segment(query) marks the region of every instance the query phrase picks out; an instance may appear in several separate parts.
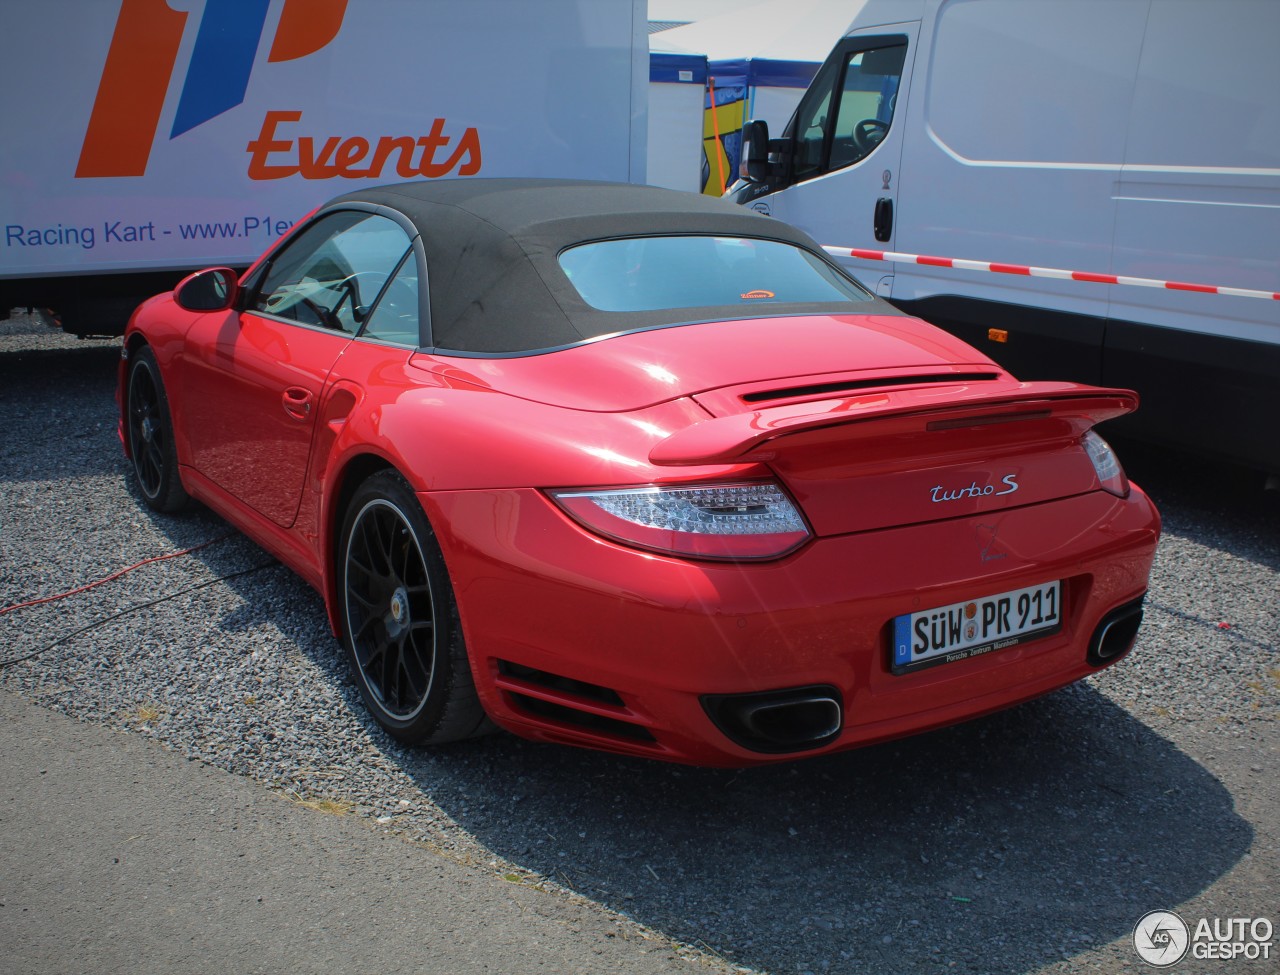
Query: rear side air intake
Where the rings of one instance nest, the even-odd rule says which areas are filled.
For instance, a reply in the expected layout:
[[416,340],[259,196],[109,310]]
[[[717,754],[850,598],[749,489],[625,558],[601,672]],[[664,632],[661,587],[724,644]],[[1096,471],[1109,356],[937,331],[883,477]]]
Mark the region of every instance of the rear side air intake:
[[655,738],[613,689],[499,659],[496,683],[513,707],[532,716],[603,736],[653,744]]

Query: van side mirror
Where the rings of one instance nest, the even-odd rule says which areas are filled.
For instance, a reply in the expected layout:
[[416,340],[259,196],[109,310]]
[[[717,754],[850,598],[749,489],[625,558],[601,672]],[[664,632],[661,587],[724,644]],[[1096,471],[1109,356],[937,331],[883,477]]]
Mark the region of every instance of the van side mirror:
[[750,120],[744,126],[742,132],[742,148],[739,175],[743,180],[753,183],[765,183],[769,178],[769,137],[767,121],[761,120]]
[[220,267],[200,271],[188,276],[180,282],[174,290],[174,297],[177,304],[185,310],[204,312],[226,310],[232,307],[239,293],[238,277],[230,268]]

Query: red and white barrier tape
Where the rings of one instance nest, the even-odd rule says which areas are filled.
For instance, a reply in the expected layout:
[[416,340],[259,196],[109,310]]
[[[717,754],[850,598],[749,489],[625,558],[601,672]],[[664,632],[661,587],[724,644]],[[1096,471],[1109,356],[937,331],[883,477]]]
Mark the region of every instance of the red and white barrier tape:
[[1136,286],[1274,300],[1280,300],[1280,292],[1267,291],[1089,272],[931,256],[843,247],[824,246],[824,250],[833,256],[858,258],[876,261],[907,263],[969,270],[1106,284]]

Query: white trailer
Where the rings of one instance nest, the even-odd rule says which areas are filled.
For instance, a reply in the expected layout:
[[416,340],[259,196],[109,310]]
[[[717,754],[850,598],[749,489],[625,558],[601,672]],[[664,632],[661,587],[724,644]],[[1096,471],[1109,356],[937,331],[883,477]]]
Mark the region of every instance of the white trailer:
[[[748,124],[750,179],[733,188],[735,199],[802,227],[825,244],[847,249],[843,261],[859,278],[902,308],[948,328],[1026,379],[1054,377],[1136,388],[1144,401],[1128,430],[1280,473],[1280,301],[1268,296],[1280,291],[1280,97],[1280,3],[1265,0],[850,0],[851,26],[821,68],[780,138],[766,144],[767,132]],[[1076,272],[1042,277],[1027,266]],[[1102,283],[1110,278],[1143,280],[1148,286]]]
[[708,57],[669,43],[660,32],[649,35],[650,66],[648,100],[648,119],[647,182],[652,185],[698,193],[702,187],[703,158],[702,130],[708,71]]
[[0,90],[0,318],[15,306],[52,306],[66,328],[83,333],[119,332],[138,299],[171,286],[187,270],[212,265],[245,266],[315,205],[355,186],[412,179],[524,175],[645,182],[648,52],[645,0],[425,0],[419,4],[379,0],[42,0],[38,3],[0,0],[5,28],[5,83]]

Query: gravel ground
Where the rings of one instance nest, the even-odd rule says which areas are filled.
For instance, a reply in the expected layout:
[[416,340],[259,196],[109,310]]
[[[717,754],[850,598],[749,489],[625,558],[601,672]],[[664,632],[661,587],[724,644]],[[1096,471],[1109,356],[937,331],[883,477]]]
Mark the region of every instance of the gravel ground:
[[[1129,444],[1122,451],[1131,473],[1156,499],[1166,520],[1143,631],[1133,653],[1113,669],[1039,701],[955,728],[845,755],[747,771],[696,770],[524,742],[505,734],[431,751],[403,750],[368,719],[314,591],[207,510],[172,518],[149,513],[134,489],[116,438],[113,398],[118,342],[70,339],[24,315],[0,323],[0,406],[8,426],[0,451],[0,608],[70,589],[145,559],[208,543],[189,555],[156,562],[79,595],[0,615],[0,687],[79,718],[129,730],[333,812],[367,818],[455,860],[561,896],[581,898],[715,966],[774,973],[1129,972],[1141,967],[1129,940],[1135,921],[1148,910],[1173,909],[1185,918],[1269,916],[1280,928],[1280,498],[1248,473]],[[1271,962],[1183,962],[1176,971],[1277,971]]]

